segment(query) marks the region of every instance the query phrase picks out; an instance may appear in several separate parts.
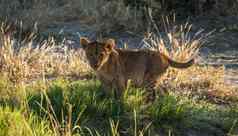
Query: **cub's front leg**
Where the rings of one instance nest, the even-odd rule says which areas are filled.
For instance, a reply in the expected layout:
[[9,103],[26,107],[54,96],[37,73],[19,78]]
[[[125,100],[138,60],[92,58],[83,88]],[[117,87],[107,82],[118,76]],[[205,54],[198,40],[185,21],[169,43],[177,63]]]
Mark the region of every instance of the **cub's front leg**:
[[125,89],[124,83],[123,85],[119,80],[115,79],[111,81],[103,79],[101,79],[102,87],[105,93],[109,96],[114,96],[119,99],[121,97],[122,93]]
[[100,79],[102,89],[105,93],[105,94],[109,96],[113,94],[112,93],[113,87],[112,82],[109,81],[104,79],[105,78],[100,77],[99,79]]

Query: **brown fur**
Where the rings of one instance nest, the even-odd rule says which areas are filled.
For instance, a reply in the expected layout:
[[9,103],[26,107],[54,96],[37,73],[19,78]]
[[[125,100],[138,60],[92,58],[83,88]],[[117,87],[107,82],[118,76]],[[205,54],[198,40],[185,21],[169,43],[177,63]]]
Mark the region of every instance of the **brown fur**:
[[157,88],[159,78],[162,74],[166,72],[167,68],[170,66],[178,68],[186,68],[190,66],[194,63],[193,59],[185,63],[176,62],[171,59],[167,56],[161,53],[156,51],[146,50],[135,50],[115,49],[115,40],[111,39],[101,43],[96,41],[91,43],[87,38],[81,38],[80,41],[81,44],[86,53],[86,55],[91,67],[96,71],[97,75],[101,81],[104,88],[108,91],[115,89],[119,95],[125,90],[127,86],[128,80],[131,80],[133,84],[137,87],[145,87],[150,93],[148,98],[153,100],[155,96],[155,89]]

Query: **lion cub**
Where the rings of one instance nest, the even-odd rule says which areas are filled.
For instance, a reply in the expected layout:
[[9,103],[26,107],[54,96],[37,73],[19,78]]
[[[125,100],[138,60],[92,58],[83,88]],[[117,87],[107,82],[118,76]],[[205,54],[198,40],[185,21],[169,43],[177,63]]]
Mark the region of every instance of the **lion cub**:
[[155,90],[158,86],[158,81],[161,75],[166,72],[166,71],[169,66],[177,68],[186,68],[190,66],[194,63],[194,58],[185,63],[181,63],[174,61],[167,56],[157,51],[145,50],[131,50],[119,49],[115,48],[115,42],[113,39],[109,39],[104,42],[91,41],[84,37],[80,38],[80,43],[85,51],[86,55],[91,67],[95,70],[98,77],[102,83],[103,87],[106,91],[111,91],[113,88],[119,96],[125,90],[127,86],[128,80],[131,80],[133,84],[137,87],[145,87],[147,92],[149,92],[148,99],[150,101],[155,99]]

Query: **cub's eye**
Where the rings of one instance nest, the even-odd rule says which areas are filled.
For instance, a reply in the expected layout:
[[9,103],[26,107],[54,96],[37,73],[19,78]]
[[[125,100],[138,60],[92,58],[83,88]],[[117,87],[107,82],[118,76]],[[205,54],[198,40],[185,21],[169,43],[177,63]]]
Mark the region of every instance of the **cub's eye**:
[[104,56],[104,54],[102,53],[100,53],[100,56]]

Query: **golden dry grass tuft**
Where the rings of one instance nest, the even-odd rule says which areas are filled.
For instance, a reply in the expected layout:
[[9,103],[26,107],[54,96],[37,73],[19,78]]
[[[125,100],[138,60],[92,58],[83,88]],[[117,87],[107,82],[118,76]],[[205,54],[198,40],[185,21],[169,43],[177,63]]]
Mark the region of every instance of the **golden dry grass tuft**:
[[49,78],[57,76],[79,76],[84,73],[89,71],[89,67],[86,62],[82,59],[83,53],[81,52],[77,52],[71,48],[71,50],[66,46],[62,44],[57,44],[53,38],[49,38],[49,39],[36,44],[33,37],[27,41],[22,41],[18,39],[14,38],[13,33],[6,33],[5,29],[3,29],[8,27],[2,27],[0,34],[0,71],[2,76],[9,78],[9,80],[15,83],[23,82],[27,82],[41,78],[49,77]]

